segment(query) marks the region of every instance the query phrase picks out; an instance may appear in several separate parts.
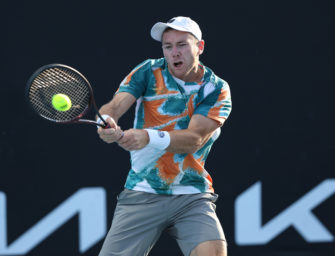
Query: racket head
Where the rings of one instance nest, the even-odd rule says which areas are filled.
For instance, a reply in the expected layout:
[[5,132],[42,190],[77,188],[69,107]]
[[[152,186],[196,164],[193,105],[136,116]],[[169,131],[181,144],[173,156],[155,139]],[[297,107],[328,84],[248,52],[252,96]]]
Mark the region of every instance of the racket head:
[[[49,64],[38,68],[28,80],[26,88],[26,99],[28,100],[29,104],[36,113],[43,118],[56,123],[72,123],[76,122],[89,111],[91,105],[95,105],[93,95],[93,91],[88,81],[80,72],[69,66],[61,64]],[[72,105],[70,109],[66,111],[57,111],[52,105],[52,97],[56,94],[65,94],[70,98]]]

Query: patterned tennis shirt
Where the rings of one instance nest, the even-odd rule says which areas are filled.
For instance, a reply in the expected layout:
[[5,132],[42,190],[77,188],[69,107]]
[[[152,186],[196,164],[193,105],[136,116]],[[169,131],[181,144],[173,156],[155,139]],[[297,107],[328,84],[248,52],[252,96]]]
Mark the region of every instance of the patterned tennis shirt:
[[208,141],[196,152],[192,154],[178,154],[152,148],[148,145],[141,150],[131,151],[131,167],[124,187],[131,190],[143,191],[158,194],[189,194],[207,192],[214,192],[211,177],[204,167],[206,159],[215,140],[219,137],[220,127],[230,114],[231,108],[231,101],[229,85],[223,80],[218,77],[208,68],[200,64],[204,74],[201,83],[189,82],[183,82],[173,77],[168,70],[166,59],[150,59],[143,62],[134,69],[122,82],[116,93],[127,92],[136,97],[137,101],[135,113],[134,128],[139,129],[147,128],[167,131],[187,129],[192,115],[199,114],[216,121],[219,126]]

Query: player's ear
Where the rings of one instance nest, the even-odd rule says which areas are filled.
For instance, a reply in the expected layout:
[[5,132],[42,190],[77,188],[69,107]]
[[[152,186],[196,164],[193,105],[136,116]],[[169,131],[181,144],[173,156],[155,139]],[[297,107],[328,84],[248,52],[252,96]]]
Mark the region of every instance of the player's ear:
[[204,40],[199,40],[201,41],[198,41],[199,55],[201,55],[202,54],[204,50],[205,44]]

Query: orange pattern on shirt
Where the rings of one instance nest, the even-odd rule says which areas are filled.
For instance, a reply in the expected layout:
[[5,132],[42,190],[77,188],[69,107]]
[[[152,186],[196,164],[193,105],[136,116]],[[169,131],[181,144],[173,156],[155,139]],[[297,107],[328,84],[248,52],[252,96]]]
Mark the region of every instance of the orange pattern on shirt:
[[177,122],[172,122],[170,125],[166,126],[163,128],[162,129],[162,130],[167,131],[173,131],[175,127],[176,123]]
[[147,101],[143,101],[144,113],[144,128],[159,126],[167,123],[173,120],[183,117],[187,115],[187,111],[185,111],[181,114],[176,116],[164,115],[158,112],[158,108],[167,100],[165,99],[159,99],[157,100]]
[[[220,106],[216,106],[212,108],[211,109],[208,113],[208,117],[209,117],[221,123],[222,124],[225,120],[227,118],[220,116],[220,110],[225,106],[221,105]],[[221,91],[221,92],[217,100],[217,102],[223,101],[227,96],[228,92],[222,88]]]
[[203,157],[201,157],[197,159],[196,160],[192,154],[187,154],[185,158],[184,157],[183,165],[182,169],[184,170],[188,168],[192,168],[192,169],[197,171],[201,175],[204,169],[204,163],[199,160]]
[[156,80],[156,86],[155,91],[156,89],[156,95],[171,94],[176,94],[179,92],[177,91],[173,91],[175,90],[169,91],[167,88],[165,84],[164,79],[163,77],[161,68],[159,68],[155,70],[154,69],[153,73]]
[[124,85],[128,85],[132,78],[132,77],[137,70],[143,66],[141,66],[131,72],[126,78],[124,84]]
[[188,112],[189,117],[191,118],[194,112],[194,104],[193,102],[195,95],[194,93],[190,98],[188,102],[187,110]]
[[173,182],[175,178],[179,173],[179,163],[175,163],[174,158],[174,153],[168,152],[166,152],[157,162],[156,166],[159,170],[159,176],[168,184],[174,183]]
[[207,181],[208,179],[209,185],[208,183],[209,187],[208,188],[212,191],[214,192],[213,185],[212,187],[213,183],[211,176],[208,174],[206,177]]

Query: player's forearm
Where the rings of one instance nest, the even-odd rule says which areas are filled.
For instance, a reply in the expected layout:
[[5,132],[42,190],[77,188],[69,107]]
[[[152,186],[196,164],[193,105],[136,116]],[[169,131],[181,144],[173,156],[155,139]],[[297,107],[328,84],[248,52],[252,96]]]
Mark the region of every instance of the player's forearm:
[[170,144],[165,150],[169,152],[182,154],[185,153],[194,153],[201,148],[208,139],[208,138],[200,136],[200,135],[195,132],[187,130],[177,130],[169,132],[170,136]]
[[117,123],[119,119],[119,118],[124,114],[119,112],[120,108],[115,104],[108,103],[104,105],[99,109],[99,113],[103,115],[104,114],[108,115],[113,118],[116,123]]
[[102,114],[106,114],[112,117],[116,123],[117,123],[119,119],[131,106],[136,100],[134,96],[128,93],[120,93],[116,95],[115,95],[113,99],[109,102],[101,107],[99,111]]
[[165,131],[161,131],[158,133],[153,130],[148,129],[149,135],[149,145],[158,149],[166,150],[169,152],[182,154],[189,153],[194,153],[200,149],[211,137],[213,133],[219,127],[217,122],[200,114],[197,114],[192,116],[191,120],[187,129],[179,130],[175,130],[167,132]]
[[198,115],[193,115],[191,120],[187,129],[180,130],[176,130],[169,132],[170,138],[170,143],[166,150],[170,152],[177,153],[194,153],[200,149],[211,137],[213,133],[218,127],[217,122],[213,120],[202,115],[196,114]]

